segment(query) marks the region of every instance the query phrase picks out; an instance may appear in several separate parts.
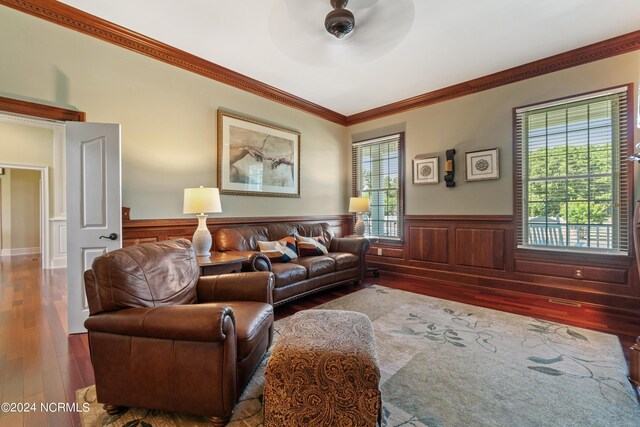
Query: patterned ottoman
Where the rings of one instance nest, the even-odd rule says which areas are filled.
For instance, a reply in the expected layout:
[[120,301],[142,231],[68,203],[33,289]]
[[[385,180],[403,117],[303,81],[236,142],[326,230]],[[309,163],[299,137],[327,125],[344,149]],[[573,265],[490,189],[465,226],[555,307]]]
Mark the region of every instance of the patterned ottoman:
[[330,427],[341,426],[376,426],[376,421],[380,421],[381,407],[381,396],[379,388],[380,375],[377,358],[375,340],[371,323],[367,316],[358,312],[329,310],[306,310],[293,315],[272,352],[266,368],[263,408],[265,427],[322,426]]

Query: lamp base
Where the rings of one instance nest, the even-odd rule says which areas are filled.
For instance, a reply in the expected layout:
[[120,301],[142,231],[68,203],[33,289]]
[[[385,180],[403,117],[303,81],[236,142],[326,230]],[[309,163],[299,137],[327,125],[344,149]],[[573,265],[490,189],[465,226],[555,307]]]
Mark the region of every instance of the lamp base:
[[355,225],[354,232],[354,234],[361,236],[364,236],[365,230],[365,224],[363,220],[363,215],[360,211],[357,214],[357,221]]
[[207,228],[206,223],[207,215],[201,214],[197,215],[198,221],[198,227],[195,232],[192,239],[192,243],[198,257],[209,257],[212,244],[212,238],[211,234]]

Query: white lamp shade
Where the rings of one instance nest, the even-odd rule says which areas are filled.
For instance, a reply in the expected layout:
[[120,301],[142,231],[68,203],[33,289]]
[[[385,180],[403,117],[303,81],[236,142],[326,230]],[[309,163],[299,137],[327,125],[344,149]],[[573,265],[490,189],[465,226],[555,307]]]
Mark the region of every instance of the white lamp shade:
[[187,214],[198,213],[217,213],[222,212],[220,197],[218,188],[206,188],[202,187],[196,188],[186,188],[184,191],[184,196],[183,213]]
[[349,205],[349,212],[366,212],[370,211],[369,204],[369,198],[365,197],[351,197]]

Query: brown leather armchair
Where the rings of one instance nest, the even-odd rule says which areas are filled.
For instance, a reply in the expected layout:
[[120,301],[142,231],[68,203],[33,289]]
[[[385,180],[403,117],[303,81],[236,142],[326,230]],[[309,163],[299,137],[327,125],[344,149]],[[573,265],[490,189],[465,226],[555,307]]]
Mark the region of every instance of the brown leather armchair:
[[90,270],[85,272],[85,285],[90,314],[84,325],[88,329],[92,363],[95,375],[97,398],[111,414],[117,412],[124,407],[140,407],[209,416],[215,426],[222,426],[228,421],[238,399],[270,344],[273,336],[272,273],[246,273],[200,277],[195,253],[189,241],[185,239],[133,246],[107,253],[95,259]]

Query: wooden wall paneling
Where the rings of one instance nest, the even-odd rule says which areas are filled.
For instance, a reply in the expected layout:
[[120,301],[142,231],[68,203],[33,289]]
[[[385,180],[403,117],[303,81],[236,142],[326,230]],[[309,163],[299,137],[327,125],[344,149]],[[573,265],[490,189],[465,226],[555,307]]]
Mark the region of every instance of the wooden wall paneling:
[[[405,254],[404,258],[368,255],[370,265],[392,274],[417,277],[447,283],[533,295],[578,304],[585,303],[636,310],[640,307],[640,292],[638,288],[638,277],[632,257],[591,254],[563,253],[539,250],[515,250],[514,239],[514,222],[512,216],[409,215],[405,217],[406,240],[404,244]],[[448,262],[433,262],[444,259],[444,254],[430,247],[436,235],[448,237],[449,257]],[[580,278],[575,274],[578,268]]]
[[594,267],[582,264],[572,265],[518,260],[516,263],[518,272],[534,274],[542,274],[559,277],[572,278],[579,280],[587,280],[624,285],[628,284],[628,271],[620,269],[610,268]]
[[585,303],[628,310],[637,313],[640,302],[640,298],[626,293],[624,287],[583,280],[577,281],[573,279],[536,275],[513,274],[489,269],[477,269],[459,267],[454,270],[441,267],[435,268],[430,265],[426,267],[417,263],[391,258],[369,257],[369,266],[378,268],[385,274],[399,275],[409,278],[421,278],[429,283],[438,282],[442,284],[473,286],[476,290],[487,289],[493,289],[525,295],[534,295],[550,299],[580,303]]
[[410,260],[424,261],[429,262],[445,264],[449,263],[449,227],[430,227],[418,226],[414,227],[410,226],[407,234],[409,250],[408,256]]
[[404,250],[402,246],[383,246],[379,244],[374,244],[367,253],[368,255],[385,257],[402,259],[404,256]]
[[455,263],[457,265],[504,270],[505,237],[505,230],[495,229],[456,228],[455,233],[455,246],[456,250]]
[[[191,239],[197,227],[197,220],[193,218],[182,218],[178,219],[157,219],[131,220],[123,222],[123,245],[127,246],[147,242],[184,238]],[[337,237],[352,234],[351,215],[333,215],[331,216],[302,216],[268,217],[217,218],[207,218],[207,227],[213,235],[218,228],[245,225],[256,225],[287,222],[296,223],[308,223],[327,222],[332,228]]]

